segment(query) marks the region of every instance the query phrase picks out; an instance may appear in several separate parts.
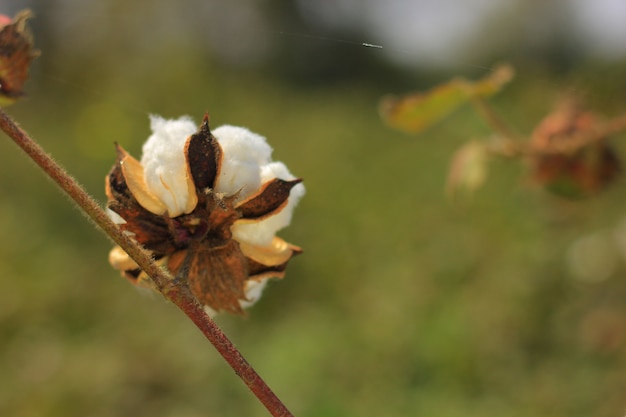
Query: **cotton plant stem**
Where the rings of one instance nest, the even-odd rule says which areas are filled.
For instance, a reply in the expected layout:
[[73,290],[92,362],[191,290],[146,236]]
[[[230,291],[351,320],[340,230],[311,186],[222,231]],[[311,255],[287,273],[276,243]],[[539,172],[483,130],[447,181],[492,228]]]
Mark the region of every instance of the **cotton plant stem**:
[[0,128],[54,181],[101,230],[130,255],[133,260],[151,277],[159,291],[187,315],[224,358],[236,373],[273,416],[288,417],[293,415],[261,378],[211,318],[207,314],[186,286],[173,278],[169,272],[155,264],[146,251],[129,238],[109,217],[99,204],[58,164],[0,107]]
[[72,177],[43,150],[36,142],[32,140],[24,130],[20,128],[4,110],[0,108],[0,128],[59,186],[100,229],[131,256],[143,270],[150,275],[159,289],[165,288],[171,280],[167,272],[152,262],[148,254],[131,240],[109,217],[96,201],[80,186],[76,180]]
[[263,380],[210,317],[206,313],[190,292],[188,286],[168,286],[166,297],[173,302],[188,316],[226,360],[235,372],[244,382],[259,400],[274,417],[293,417],[293,415]]

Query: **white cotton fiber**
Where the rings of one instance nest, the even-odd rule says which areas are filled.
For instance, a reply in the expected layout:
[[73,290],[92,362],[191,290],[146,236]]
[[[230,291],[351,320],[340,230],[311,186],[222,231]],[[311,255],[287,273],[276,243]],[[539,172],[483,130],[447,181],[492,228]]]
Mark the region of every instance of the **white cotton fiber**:
[[[145,180],[150,192],[166,205],[169,217],[175,217],[184,213],[187,201],[194,190],[188,189],[186,165],[184,147],[188,137],[198,130],[192,119],[185,116],[175,120],[167,120],[157,116],[151,116],[151,126],[153,133],[143,147],[143,154],[141,162],[145,170]],[[238,193],[240,201],[257,192],[264,183],[275,178],[290,180],[295,178],[283,163],[271,161],[272,148],[268,144],[263,136],[254,133],[245,128],[225,125],[212,131],[222,149],[222,164],[214,190],[229,196]],[[293,210],[306,191],[301,183],[292,188],[287,205],[277,214],[255,223],[236,222],[232,227],[234,238],[251,244],[265,246],[270,244],[277,231],[289,225]]]
[[187,138],[198,130],[191,118],[184,116],[175,120],[167,120],[157,116],[151,115],[151,128],[153,132],[143,147],[143,155],[141,161],[145,171],[145,180],[150,191],[166,205],[169,217],[175,217],[184,213],[185,207],[190,193],[196,190],[188,190],[186,162],[184,152],[184,148]]
[[225,125],[217,128],[212,132],[223,150],[223,159],[220,174],[216,186],[216,191],[230,195],[240,192],[239,199],[244,199],[258,190],[262,183],[261,174],[261,167],[270,162],[272,149],[267,143],[264,137],[252,132],[245,128]]

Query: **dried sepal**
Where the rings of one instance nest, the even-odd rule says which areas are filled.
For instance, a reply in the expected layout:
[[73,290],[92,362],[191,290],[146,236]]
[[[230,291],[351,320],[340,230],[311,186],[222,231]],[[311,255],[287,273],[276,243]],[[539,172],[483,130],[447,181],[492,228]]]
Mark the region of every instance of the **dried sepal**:
[[225,311],[237,314],[244,313],[239,302],[246,299],[245,290],[245,283],[248,278],[248,265],[236,241],[230,240],[216,244],[207,244],[207,242],[200,242],[193,244],[190,248],[178,274],[182,275],[187,277],[191,291],[202,304],[210,306],[215,311]]

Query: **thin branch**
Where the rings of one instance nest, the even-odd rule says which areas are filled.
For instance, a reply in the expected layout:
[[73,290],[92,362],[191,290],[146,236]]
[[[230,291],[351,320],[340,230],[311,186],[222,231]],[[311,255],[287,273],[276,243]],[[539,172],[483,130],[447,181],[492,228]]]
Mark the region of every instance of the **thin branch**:
[[517,134],[504,122],[487,102],[481,97],[475,95],[471,98],[471,102],[479,113],[491,128],[495,132],[503,138],[513,142],[523,139]]
[[293,415],[267,385],[209,316],[191,293],[185,283],[175,280],[167,270],[156,265],[147,253],[116,225],[97,202],[58,164],[22,129],[0,107],[0,128],[53,180],[104,233],[129,254],[132,259],[151,277],[159,291],[187,315],[224,358],[237,374],[274,417],[288,417]]
[[566,155],[571,154],[586,146],[594,144],[621,132],[626,130],[626,113],[605,123],[583,132],[573,134],[565,140],[557,141],[552,141],[548,144],[537,145],[531,140],[523,141],[511,139],[507,137],[497,136],[497,140],[488,143],[487,150],[492,154],[505,157],[534,156],[559,155]]
[[517,134],[504,122],[484,99],[476,96],[471,99],[475,108],[495,133],[497,140],[489,144],[488,151],[499,156],[512,157],[535,155],[570,154],[586,146],[602,140],[612,135],[626,130],[626,114],[611,120],[603,125],[597,126],[592,130],[572,135],[567,141],[553,141],[548,145],[537,146]]
[[206,313],[204,309],[196,300],[186,285],[173,285],[168,287],[165,296],[182,310],[194,323],[225,359],[236,373],[244,382],[272,415],[276,417],[293,417],[293,415],[252,367],[216,324]]
[[602,125],[597,126],[581,133],[574,134],[565,141],[553,141],[547,146],[538,147],[533,145],[528,149],[528,153],[535,154],[570,154],[586,146],[605,139],[626,129],[626,114],[609,121]]

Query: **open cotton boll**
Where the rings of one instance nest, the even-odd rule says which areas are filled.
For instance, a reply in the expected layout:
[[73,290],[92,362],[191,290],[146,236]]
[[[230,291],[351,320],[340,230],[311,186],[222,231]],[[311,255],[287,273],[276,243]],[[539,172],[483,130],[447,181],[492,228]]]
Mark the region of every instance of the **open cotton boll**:
[[191,192],[196,192],[189,188],[187,178],[187,166],[184,149],[187,138],[197,130],[193,121],[187,115],[175,120],[167,120],[159,116],[150,115],[151,127],[153,132],[143,147],[143,154],[141,162],[144,168],[144,173],[146,184],[150,192],[166,206],[169,217],[175,217],[184,213]]
[[263,136],[256,134],[245,128],[228,125],[224,125],[213,130],[213,134],[222,148],[223,158],[219,177],[216,184],[216,191],[230,195],[239,193],[239,200],[244,199],[258,190],[262,183],[261,172],[262,167],[270,162],[272,150]]
[[[268,280],[284,277],[286,264],[303,250],[274,235],[290,223],[293,209],[305,192],[300,179],[295,178],[283,163],[271,161],[272,149],[263,137],[241,127],[223,126],[211,132],[207,114],[198,129],[188,116],[171,121],[155,116],[151,117],[152,134],[144,146],[141,161],[135,159],[121,147],[117,146],[118,158],[107,177],[106,190],[111,217],[125,233],[142,245],[157,261],[157,265],[168,269],[173,276],[187,283],[191,292],[211,316],[221,311],[239,314],[259,299]],[[155,287],[147,275],[119,245],[110,251],[109,262],[134,284],[144,287]]]
[[[293,211],[300,199],[305,193],[304,185],[300,183],[295,186],[291,189],[287,204],[281,211],[274,215],[255,223],[235,223],[232,228],[234,239],[261,246],[266,246],[270,244],[277,231],[289,225],[292,217]],[[275,178],[286,180],[296,179],[282,162],[271,162],[261,168],[261,181],[264,183]]]

